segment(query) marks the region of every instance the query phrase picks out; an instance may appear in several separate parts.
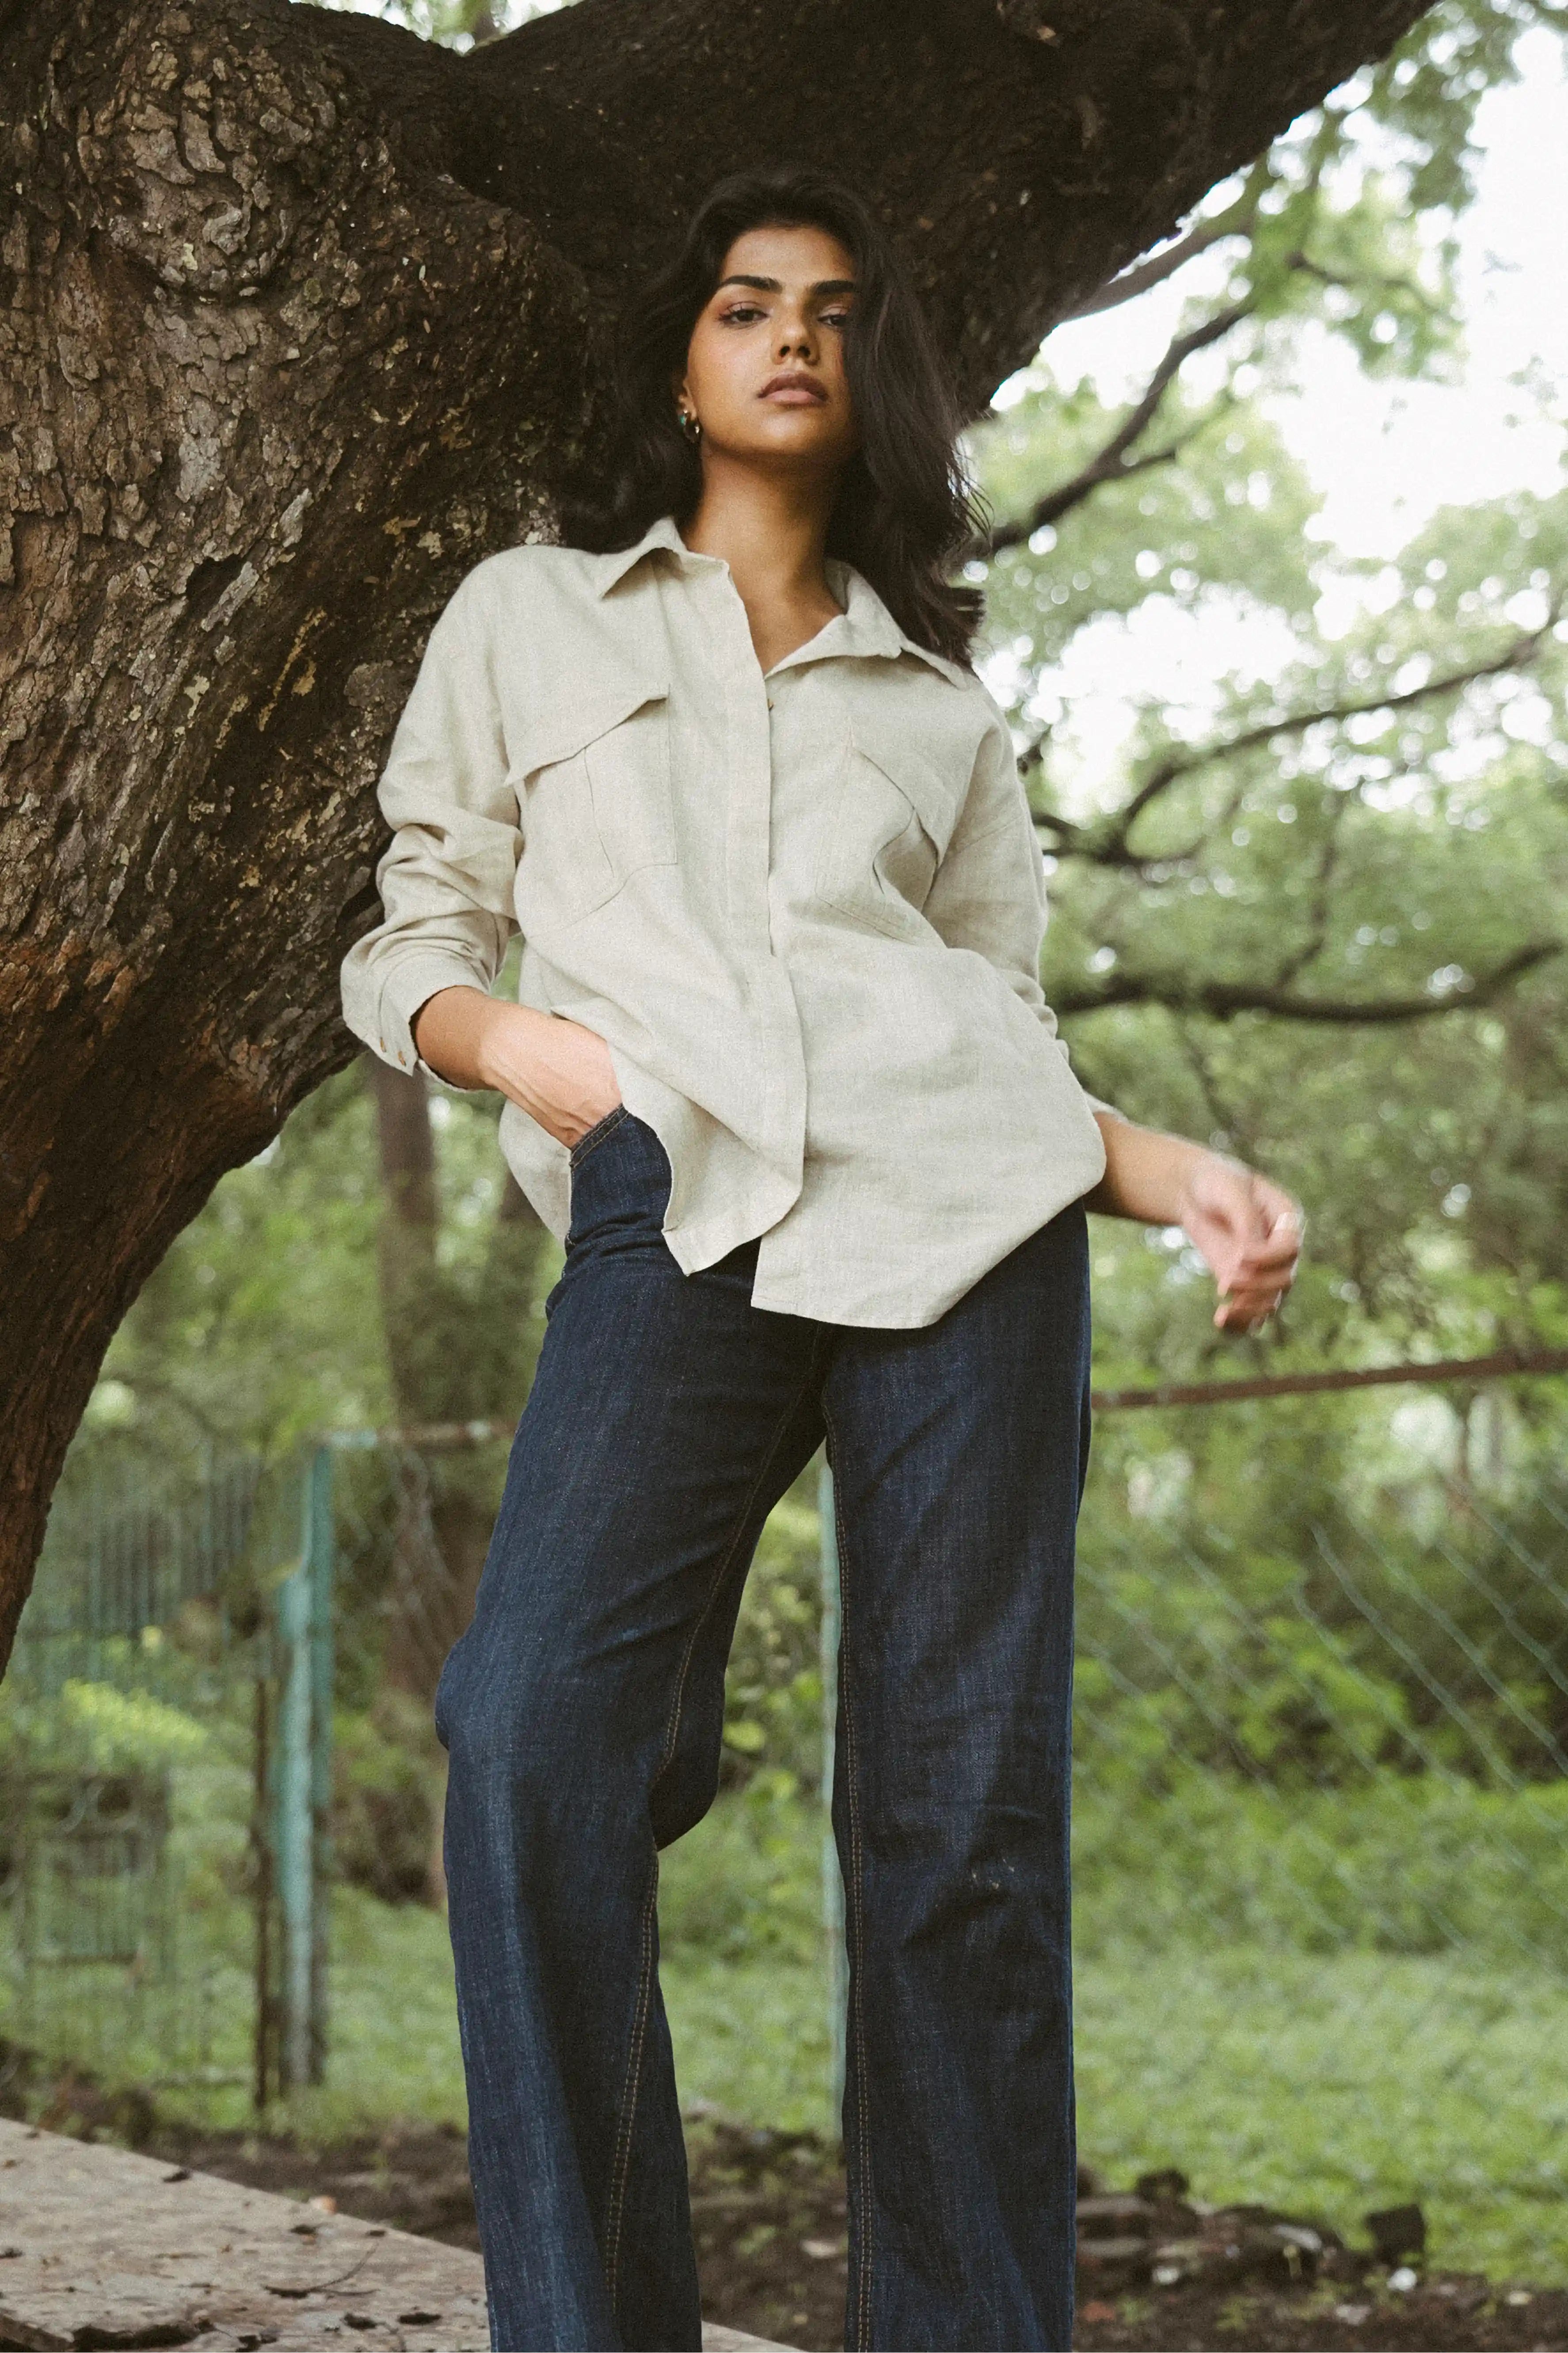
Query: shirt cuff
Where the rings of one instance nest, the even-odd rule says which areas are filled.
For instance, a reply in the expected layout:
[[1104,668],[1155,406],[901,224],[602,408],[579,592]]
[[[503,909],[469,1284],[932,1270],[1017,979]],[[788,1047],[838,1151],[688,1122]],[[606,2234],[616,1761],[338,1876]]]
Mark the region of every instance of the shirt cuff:
[[1127,1118],[1117,1107],[1089,1094],[1085,1090],[1085,1099],[1093,1113],[1104,1113],[1108,1116],[1125,1122]]
[[412,1034],[412,1022],[422,1006],[439,990],[457,986],[479,988],[488,995],[483,976],[458,956],[427,953],[396,964],[384,980],[379,1000],[376,1035],[370,1042],[384,1060],[412,1074],[417,1071],[449,1092],[483,1092],[460,1088],[434,1071],[418,1054]]

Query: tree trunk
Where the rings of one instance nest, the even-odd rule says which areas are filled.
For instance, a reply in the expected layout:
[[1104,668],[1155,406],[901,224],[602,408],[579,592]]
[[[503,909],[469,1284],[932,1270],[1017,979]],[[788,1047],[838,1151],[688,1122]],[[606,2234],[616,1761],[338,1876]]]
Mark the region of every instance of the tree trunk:
[[382,1203],[377,1239],[380,1305],[397,1420],[404,1425],[446,1419],[437,1389],[445,1317],[434,1313],[439,1213],[435,1143],[429,1115],[426,1079],[420,1072],[403,1072],[368,1054],[362,1060],[375,1106]]
[[[440,1214],[437,1155],[426,1080],[366,1055],[363,1065],[375,1104],[383,1206],[378,1242],[380,1299],[396,1413],[404,1427],[454,1421],[504,1419],[521,1411],[533,1356],[533,1293],[545,1237],[542,1226],[508,1170],[478,1284],[442,1269],[437,1251]],[[493,1522],[493,1498],[472,1455],[433,1452],[400,1443],[391,1452],[395,1515],[384,1601],[386,1621],[377,1709],[386,1708],[385,1694],[404,1694],[420,1704],[412,1724],[395,1715],[387,1729],[405,1742],[416,1738],[429,1767],[431,1801],[426,1894],[437,1909],[447,1901],[441,1832],[447,1761],[430,1729],[430,1706],[447,1654],[471,1618]]]
[[[521,1409],[533,1353],[532,1296],[545,1231],[508,1172],[479,1283],[440,1265],[437,1249],[439,1223],[437,1154],[424,1075],[400,1072],[368,1054],[363,1062],[375,1103],[383,1202],[379,1238],[379,1288],[396,1413],[404,1427],[513,1418]],[[386,1678],[393,1685],[426,1702],[432,1698],[444,1658],[470,1619],[493,1522],[492,1497],[471,1456],[428,1453],[410,1445],[397,1450],[397,1523],[387,1595]]]
[[368,18],[267,0],[0,0],[1,294],[8,449],[0,454],[0,582],[9,618],[0,668],[0,1231],[8,1248],[0,1407],[9,1440],[0,1488],[0,1659],[7,1653],[60,1462],[116,1323],[145,1275],[223,1171],[262,1147],[292,1104],[354,1050],[337,1017],[337,961],[374,916],[374,776],[425,632],[458,577],[483,554],[547,525],[562,468],[592,448],[601,324],[718,172],[787,154],[849,170],[900,234],[972,403],[1030,353],[1044,330],[1421,12],[1417,0],[589,0],[458,58]]

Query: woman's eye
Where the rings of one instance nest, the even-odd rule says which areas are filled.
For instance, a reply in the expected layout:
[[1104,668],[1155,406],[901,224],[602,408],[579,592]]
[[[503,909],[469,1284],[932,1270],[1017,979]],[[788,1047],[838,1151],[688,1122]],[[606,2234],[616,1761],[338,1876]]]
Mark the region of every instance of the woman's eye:
[[841,329],[847,325],[849,314],[846,310],[822,313],[823,324]]
[[720,315],[721,323],[747,324],[765,315],[758,305],[736,305]]

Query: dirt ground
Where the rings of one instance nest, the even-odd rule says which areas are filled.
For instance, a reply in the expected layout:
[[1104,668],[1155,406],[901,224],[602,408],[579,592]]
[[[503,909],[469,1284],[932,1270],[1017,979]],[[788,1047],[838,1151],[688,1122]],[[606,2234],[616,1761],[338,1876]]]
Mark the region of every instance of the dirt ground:
[[[1269,2353],[1275,2348],[1407,2348],[1413,2353],[1568,2353],[1568,2291],[1495,2286],[1478,2277],[1425,2270],[1405,2293],[1390,2286],[1388,2266],[1333,2244],[1294,2284],[1257,2277],[1187,2281],[1164,2287],[1114,2277],[1118,2264],[1089,2257],[1080,2279],[1078,2348]],[[694,2229],[709,2317],[814,2353],[841,2348],[846,2275],[845,2190],[837,2156],[815,2136],[755,2130],[700,2109],[688,2117]],[[0,2048],[0,2111],[87,2137],[108,2137],[237,2181],[303,2199],[332,2198],[339,2211],[471,2248],[479,2244],[462,2137],[451,2128],[393,2131],[317,2148],[244,2132],[207,2134],[173,2128],[141,2094],[107,2095],[79,2076],[41,2081],[23,2054]]]

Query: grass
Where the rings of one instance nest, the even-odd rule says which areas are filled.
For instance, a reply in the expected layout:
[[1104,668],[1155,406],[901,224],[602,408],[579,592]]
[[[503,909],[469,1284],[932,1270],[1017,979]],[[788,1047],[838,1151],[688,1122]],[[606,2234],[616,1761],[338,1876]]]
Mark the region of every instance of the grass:
[[[1433,2263],[1550,2286],[1568,2284],[1568,1988],[1538,1973],[1507,1974],[1443,1959],[1352,1952],[1321,1958],[1259,1947],[1218,1953],[1178,1947],[1157,1957],[1138,1950],[1089,1952],[1079,1965],[1077,2006],[1080,2135],[1085,2154],[1119,2188],[1152,2167],[1178,2163],[1209,2200],[1258,2200],[1315,2214],[1352,2236],[1366,2211],[1417,2198],[1427,2213]],[[705,2096],[755,2122],[826,2129],[828,2105],[823,1978],[795,1963],[707,1962],[679,1957],[664,1975],[684,2097]]]
[[[1148,2166],[1179,2163],[1208,2199],[1256,2199],[1316,2213],[1349,2233],[1368,2210],[1418,2197],[1428,2213],[1434,2262],[1551,2285],[1568,2282],[1568,1985],[1545,1968],[1504,1967],[1494,1957],[1355,1950],[1311,1954],[1268,1944],[1149,1946],[1100,1940],[1091,1905],[1082,1916],[1078,1993],[1080,2128],[1086,2155],[1120,2185]],[[816,1927],[820,1847],[814,1809],[729,1799],[663,1859],[663,1978],[683,2100],[704,2099],[757,2124],[829,2130],[827,2024]],[[462,2116],[448,1968],[440,1923],[426,1913],[391,1913],[357,1897],[352,1934],[339,1932],[332,2076],[321,2113]]]
[[785,2130],[832,2130],[826,1975],[819,1968],[779,1958],[759,1964],[677,1957],[661,1969],[682,2103],[705,2098],[733,2116]]
[[1568,1951],[1568,1782],[1560,1780],[1510,1789],[1482,1788],[1454,1777],[1378,1775],[1343,1788],[1260,1787],[1169,1759],[1161,1767],[1169,1789],[1158,1798],[1111,1775],[1081,1774],[1075,1797],[1074,1880],[1081,1928],[1101,1943],[1234,1945],[1337,1955],[1351,1950],[1439,1957],[1458,1951],[1511,1970],[1562,1972]]
[[450,1943],[443,1916],[421,1905],[389,1906],[357,1890],[338,1890],[334,1905],[330,1985],[328,2081],[289,2102],[291,2128],[312,2140],[329,2141],[381,2124],[403,2121],[467,2125]]
[[1157,1956],[1135,1947],[1087,1952],[1079,1964],[1077,2002],[1080,2132],[1086,2154],[1120,2186],[1148,2167],[1177,2163],[1210,2200],[1256,2200],[1314,2212],[1350,2235],[1367,2211],[1418,2199],[1427,2215],[1432,2262],[1543,2285],[1568,2283],[1568,1986],[1541,1971],[1510,1972],[1451,1958],[1349,1951],[1319,1957],[1264,1947],[1175,1947]]
[[[1078,1998],[1080,2134],[1085,2155],[1120,2186],[1148,2166],[1179,2164],[1207,2199],[1264,2200],[1355,2232],[1365,2211],[1417,2197],[1427,2211],[1434,2263],[1548,2285],[1568,2283],[1568,1980],[1549,1960],[1515,1959],[1483,1937],[1446,1953],[1358,1947],[1306,1951],[1256,1905],[1241,1937],[1209,1935],[1201,1887],[1177,1887],[1195,1859],[1181,1850],[1164,1884],[1151,1884],[1145,1926],[1131,1935],[1126,1894],[1089,1855],[1080,1908]],[[768,1790],[728,1799],[663,1859],[663,1978],[682,2094],[757,2124],[828,2131],[828,2038],[819,1929],[820,1836],[815,1807]],[[465,2113],[449,1949],[440,1916],[341,1888],[334,1900],[329,2081],[268,2121],[322,2141],[397,2121],[460,2124]],[[92,2057],[111,2079],[149,2080],[146,2043],[88,2054],[79,2048],[83,1978],[65,1973],[43,1984],[32,2037],[60,2056]],[[167,2107],[217,2126],[251,2121],[242,2084],[161,2092]],[[213,2053],[242,2073],[248,2034],[244,1969],[230,1968]],[[1261,1885],[1245,1840],[1217,1843],[1209,1862]],[[1132,1840],[1151,1873],[1158,1841]],[[0,2029],[16,2034],[22,2023],[6,2003]],[[235,1930],[242,1950],[248,1923],[236,1905]]]

